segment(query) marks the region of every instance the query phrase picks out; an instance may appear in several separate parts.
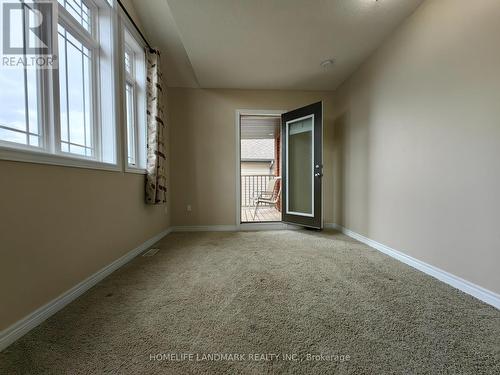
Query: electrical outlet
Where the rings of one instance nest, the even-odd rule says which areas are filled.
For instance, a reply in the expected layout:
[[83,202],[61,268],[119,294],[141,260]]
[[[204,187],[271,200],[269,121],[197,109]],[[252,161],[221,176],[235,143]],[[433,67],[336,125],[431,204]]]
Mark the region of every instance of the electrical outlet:
[[192,211],[192,207],[191,204],[188,204],[186,208],[188,212],[191,212]]

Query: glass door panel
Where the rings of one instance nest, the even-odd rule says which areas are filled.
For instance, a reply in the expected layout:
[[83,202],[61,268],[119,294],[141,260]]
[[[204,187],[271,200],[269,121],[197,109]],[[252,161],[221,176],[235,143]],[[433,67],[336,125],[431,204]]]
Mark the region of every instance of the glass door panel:
[[314,216],[314,181],[313,177],[314,133],[313,122],[314,124],[314,114],[304,118],[291,121],[287,123],[288,158],[287,171],[288,182],[286,185],[288,189],[287,200],[287,213],[304,216]]

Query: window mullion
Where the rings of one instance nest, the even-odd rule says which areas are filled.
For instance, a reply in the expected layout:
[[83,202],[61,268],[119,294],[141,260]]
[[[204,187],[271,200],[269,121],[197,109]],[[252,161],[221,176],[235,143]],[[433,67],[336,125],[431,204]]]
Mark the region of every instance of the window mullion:
[[[138,113],[137,90],[137,86],[135,82],[132,85],[133,91],[132,89],[133,111],[133,122],[135,137],[134,136],[135,159],[136,167],[142,167],[141,163],[140,150],[140,141],[139,128]],[[134,68],[135,66],[135,60],[134,62]]]
[[133,83],[129,86],[131,87],[130,100],[130,106],[131,104],[130,112],[129,114],[132,127],[131,131],[133,135],[134,136],[130,138],[133,140],[132,148],[134,151],[134,167],[138,167],[137,142],[137,136],[136,119],[135,112],[136,114],[135,101],[135,87]]
[[90,110],[93,121],[92,128],[92,134],[94,145],[95,158],[102,161],[102,127],[103,125],[99,113],[102,109],[100,105],[100,91],[99,80],[98,78],[100,74],[99,69],[99,48],[95,48],[91,50],[92,55],[91,64],[91,72],[90,89],[92,93],[91,98],[92,101]]
[[144,57],[144,51],[142,45],[142,41],[138,41],[137,36],[134,31],[125,26],[123,34],[124,39],[121,44],[122,49],[121,53],[122,59],[122,70],[125,93],[129,99],[124,101],[128,107],[125,112],[130,120],[127,123],[127,132],[133,134],[134,138],[134,142],[128,149],[129,157],[134,156],[135,160],[134,165],[126,164],[130,171],[141,172],[145,171],[146,152],[145,148],[146,106],[141,103],[145,98],[142,86],[146,80],[145,75],[144,63],[141,61]]
[[87,48],[92,49],[98,47],[98,43],[95,39],[83,26],[79,24],[69,12],[63,7],[59,4],[59,23],[61,23],[65,29],[73,35],[78,37],[78,38]]
[[[38,71],[37,78],[38,110],[38,125],[39,133],[41,132],[40,143],[45,151],[52,154],[56,154],[56,147],[59,137],[59,92],[59,69],[43,69]],[[42,31],[44,34],[53,39],[52,44],[54,51],[58,51],[58,45],[57,28],[54,34],[52,28],[45,25]],[[57,68],[59,65],[59,56],[57,56]],[[57,24],[52,27],[57,27]]]
[[[58,69],[38,69],[36,76],[37,107],[38,113],[37,119],[38,123],[38,143],[47,153],[55,154],[55,147],[57,130],[59,119],[57,115],[59,107],[58,73]],[[52,27],[44,23],[42,31],[48,38],[53,38]],[[57,52],[58,44],[57,32],[56,36],[52,43],[52,48]]]
[[[60,138],[60,119],[59,115],[60,109],[59,76],[59,70],[57,69],[50,70],[46,68],[41,75],[41,83],[42,81],[40,104],[42,109],[41,116],[43,123],[42,127],[43,131],[43,137],[46,150],[52,154],[56,154],[56,149],[60,148],[59,144]],[[57,50],[58,46],[57,38],[53,47]]]
[[[23,69],[24,96],[25,114],[25,129],[26,145],[30,145],[29,138],[29,113],[28,82],[27,69]],[[24,5],[22,8],[22,26],[23,48],[24,56],[26,56],[26,46],[29,42],[26,33],[26,26],[25,28],[26,20],[26,8]]]
[[[81,60],[81,68],[82,80],[83,98],[82,96],[83,102],[83,130],[84,134],[83,136],[83,140],[85,151],[85,155],[88,156],[87,153],[87,121],[90,121],[90,119],[87,119],[86,112],[87,108],[85,107],[91,103],[86,103],[86,99],[85,94],[86,94],[84,78],[85,74],[85,63],[84,56],[82,53]],[[93,149],[93,153],[95,154],[95,146]],[[91,155],[94,156],[95,158],[95,155]]]
[[[68,56],[67,58],[68,44],[67,40],[66,35],[65,36],[64,40],[65,46],[65,86],[64,85],[66,103],[64,103],[64,105],[66,109],[66,124],[61,124],[66,126],[67,130],[67,132],[68,152],[72,151],[71,150],[70,143],[71,145],[71,134],[69,121],[70,121],[69,98],[69,91],[68,86],[69,82],[68,71]],[[65,34],[68,32],[65,29]],[[60,147],[59,150],[63,150]]]

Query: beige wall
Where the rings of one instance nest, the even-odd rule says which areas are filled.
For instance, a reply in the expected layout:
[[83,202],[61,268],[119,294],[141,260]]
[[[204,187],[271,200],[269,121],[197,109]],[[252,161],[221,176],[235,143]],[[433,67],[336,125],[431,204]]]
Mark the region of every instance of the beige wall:
[[[170,202],[165,206],[149,206],[144,203],[144,176],[136,174],[27,163],[0,161],[0,330],[4,329],[50,301],[152,237],[170,227]],[[135,19],[136,13],[129,1],[124,1],[129,11]],[[171,173],[168,166],[167,177]]]
[[[172,142],[171,150],[172,154],[172,218],[174,225],[234,225],[236,221],[236,195],[235,191],[236,171],[235,110],[240,109],[264,109],[287,110],[296,108],[319,101],[324,99],[324,163],[325,167],[324,184],[325,198],[324,205],[326,222],[331,222],[333,215],[333,206],[332,202],[333,192],[332,174],[333,168],[333,113],[331,92],[239,90],[168,89],[168,108],[172,119],[170,123]],[[187,212],[186,207],[190,203],[193,211]]]
[[[144,203],[144,176],[137,174],[5,161],[0,161],[0,313],[0,330],[4,329],[60,295],[170,226],[170,191],[167,205],[149,206]],[[125,1],[130,13],[135,17],[135,10]],[[170,166],[167,167],[167,179],[170,174]],[[167,146],[170,139],[167,128]],[[170,156],[167,149],[168,161]]]
[[0,224],[1,241],[0,254],[0,331],[69,289],[153,236],[169,227],[169,219],[164,206],[148,206],[144,204],[144,175],[34,164],[0,161],[0,205],[1,209]]
[[500,292],[500,161],[500,1],[436,0],[425,2],[379,50],[336,92],[335,109],[335,179],[343,182],[335,187],[335,220],[347,228],[496,292]]

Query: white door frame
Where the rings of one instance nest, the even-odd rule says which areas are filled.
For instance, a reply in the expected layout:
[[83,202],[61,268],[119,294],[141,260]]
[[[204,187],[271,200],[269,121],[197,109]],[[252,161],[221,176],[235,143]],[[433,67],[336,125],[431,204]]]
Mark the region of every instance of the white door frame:
[[280,116],[284,113],[288,112],[288,110],[267,110],[245,109],[237,109],[235,112],[235,137],[236,155],[235,170],[236,184],[235,182],[236,189],[235,193],[236,197],[236,223],[235,223],[237,230],[263,230],[286,229],[296,228],[295,226],[279,222],[271,223],[273,222],[261,223],[241,223],[241,191],[240,158],[241,157],[240,150],[240,118],[245,115],[262,116]]

